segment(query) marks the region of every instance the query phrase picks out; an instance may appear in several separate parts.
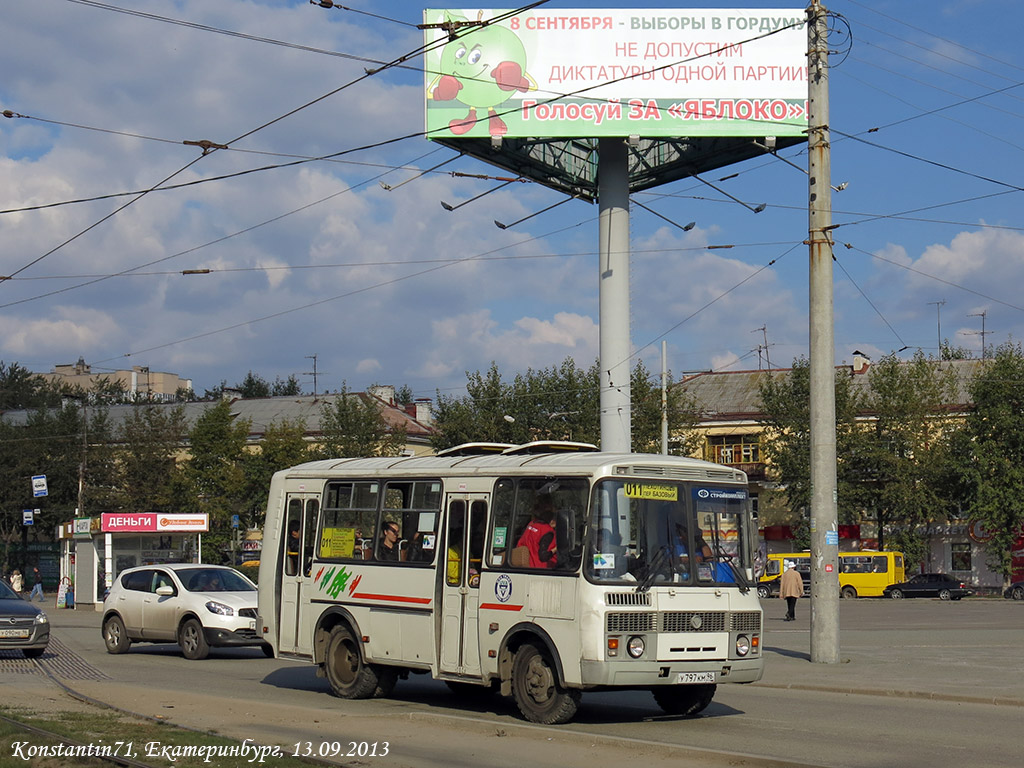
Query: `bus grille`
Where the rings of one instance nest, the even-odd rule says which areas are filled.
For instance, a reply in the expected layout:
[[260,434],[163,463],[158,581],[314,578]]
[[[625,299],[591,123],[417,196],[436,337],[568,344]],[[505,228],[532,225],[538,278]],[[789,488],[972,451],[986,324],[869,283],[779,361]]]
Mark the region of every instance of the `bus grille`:
[[656,631],[656,621],[658,614],[634,612],[630,613],[621,612],[617,613],[608,613],[606,617],[608,633],[626,633],[647,632]]
[[651,606],[651,597],[650,592],[636,593],[638,592],[624,592],[620,593],[606,593],[606,605],[629,606]]
[[761,629],[761,614],[753,611],[732,613],[711,611],[687,611],[685,612],[611,612],[606,615],[606,625],[608,633],[671,632],[715,632],[734,631],[757,632]]
[[752,632],[759,632],[761,629],[761,616],[760,612],[750,611],[748,612],[736,612],[731,615],[733,631]]
[[726,630],[726,624],[727,614],[720,612],[667,612],[662,615],[662,631],[669,632],[721,632]]

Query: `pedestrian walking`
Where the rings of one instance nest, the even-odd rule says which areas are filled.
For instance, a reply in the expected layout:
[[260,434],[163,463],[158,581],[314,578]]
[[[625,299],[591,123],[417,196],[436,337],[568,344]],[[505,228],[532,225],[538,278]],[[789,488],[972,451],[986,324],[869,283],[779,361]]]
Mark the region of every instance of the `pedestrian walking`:
[[785,570],[781,578],[779,596],[787,601],[787,613],[784,619],[786,621],[791,621],[795,620],[795,608],[799,597],[802,596],[804,590],[802,576],[795,570],[795,563],[792,561],[785,561]]
[[43,578],[37,567],[33,567],[33,572],[34,584],[31,592],[29,598],[30,601],[35,599],[36,595],[38,594],[39,601],[46,601],[43,592]]
[[23,579],[22,575],[18,569],[16,569],[12,572],[10,581],[12,588],[16,594],[20,595],[23,589]]

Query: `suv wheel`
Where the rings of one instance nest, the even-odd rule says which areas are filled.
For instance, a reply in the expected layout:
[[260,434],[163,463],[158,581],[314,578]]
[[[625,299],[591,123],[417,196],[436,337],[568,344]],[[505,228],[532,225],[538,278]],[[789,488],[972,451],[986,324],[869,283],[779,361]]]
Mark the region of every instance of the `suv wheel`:
[[196,618],[190,618],[183,623],[179,631],[179,644],[186,659],[201,660],[207,658],[209,651],[209,646],[205,638],[203,627]]

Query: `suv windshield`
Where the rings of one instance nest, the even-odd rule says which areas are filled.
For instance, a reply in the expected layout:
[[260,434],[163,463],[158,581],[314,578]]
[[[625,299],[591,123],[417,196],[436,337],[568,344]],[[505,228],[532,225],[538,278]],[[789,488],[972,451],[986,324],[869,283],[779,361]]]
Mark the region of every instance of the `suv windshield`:
[[191,568],[178,570],[177,574],[187,592],[240,592],[255,591],[255,587],[237,572],[230,569],[212,568]]
[[604,480],[596,484],[590,516],[590,534],[587,545],[586,576],[590,581],[634,585],[643,590],[660,583],[706,586],[732,584],[746,587],[746,570],[752,566],[750,533],[745,527],[748,499],[745,489],[706,486],[667,481],[641,481]]

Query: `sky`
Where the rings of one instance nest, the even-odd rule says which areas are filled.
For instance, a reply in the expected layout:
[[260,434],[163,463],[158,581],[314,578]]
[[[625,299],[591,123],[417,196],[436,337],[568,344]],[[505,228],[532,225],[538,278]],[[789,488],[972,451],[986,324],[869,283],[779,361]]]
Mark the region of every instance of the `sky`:
[[[315,356],[318,391],[392,383],[425,398],[463,393],[467,374],[496,364],[505,377],[572,359],[586,369],[599,351],[597,206],[574,200],[539,214],[565,197],[537,184],[512,184],[449,212],[444,209],[494,188],[507,173],[423,138],[424,61],[421,55],[370,76],[366,71],[419,50],[423,5],[399,0],[350,1],[343,10],[296,0],[110,0],[5,0],[0,65],[0,183],[0,276],[0,355],[39,373],[82,359],[99,372],[138,365],[192,379],[197,393],[256,374],[269,381],[294,375],[310,393]],[[1024,5],[1012,0],[835,0],[825,5],[835,14],[829,85],[833,222],[835,363],[851,362],[855,349],[869,356],[936,354],[940,339],[973,352],[1024,337],[1024,222],[1021,218],[1024,157]],[[808,352],[807,153],[800,145],[705,174],[722,192],[690,178],[634,194],[630,222],[631,339],[636,359],[660,374],[663,338],[672,374],[785,367]],[[779,8],[800,16],[805,5],[774,2],[720,3],[644,3],[644,8]],[[551,2],[545,9],[628,7],[624,2]],[[231,146],[204,154],[199,141]],[[294,162],[339,153],[332,160]]]

